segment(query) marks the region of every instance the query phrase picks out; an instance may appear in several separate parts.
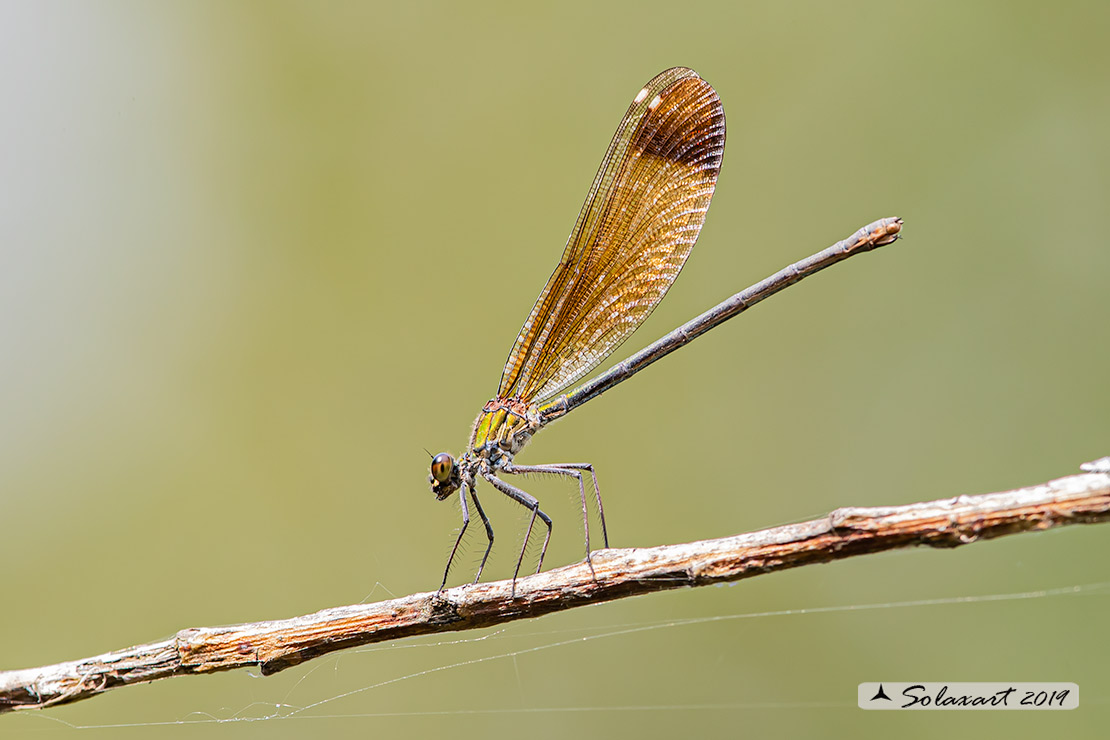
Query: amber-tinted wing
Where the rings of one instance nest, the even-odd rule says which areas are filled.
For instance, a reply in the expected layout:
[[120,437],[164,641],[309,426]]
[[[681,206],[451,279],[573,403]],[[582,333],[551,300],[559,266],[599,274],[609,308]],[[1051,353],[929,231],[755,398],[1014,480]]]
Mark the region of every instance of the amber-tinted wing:
[[682,268],[701,230],[723,158],[725,120],[722,105],[714,89],[690,69],[672,68],[655,77],[637,95],[620,124],[599,169],[561,259],[522,328],[505,367],[497,397],[517,396],[527,401],[545,401],[591,371],[633,333],[659,303]]

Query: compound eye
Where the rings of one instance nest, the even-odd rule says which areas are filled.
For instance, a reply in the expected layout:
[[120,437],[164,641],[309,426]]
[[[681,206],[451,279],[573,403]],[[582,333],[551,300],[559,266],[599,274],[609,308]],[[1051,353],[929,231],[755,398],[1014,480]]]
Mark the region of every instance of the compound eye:
[[450,479],[455,466],[453,458],[447,453],[439,453],[433,459],[431,465],[431,475],[439,483],[444,484]]

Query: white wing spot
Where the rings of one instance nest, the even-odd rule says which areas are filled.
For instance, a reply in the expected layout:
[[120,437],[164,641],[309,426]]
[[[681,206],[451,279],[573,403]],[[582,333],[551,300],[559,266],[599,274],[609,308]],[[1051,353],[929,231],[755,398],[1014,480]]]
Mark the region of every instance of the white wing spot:
[[661,101],[661,95],[656,95],[648,105],[648,110],[653,111],[660,105]]
[[633,104],[638,104],[643,101],[646,97],[648,93],[648,89],[646,88],[641,89],[634,99]]

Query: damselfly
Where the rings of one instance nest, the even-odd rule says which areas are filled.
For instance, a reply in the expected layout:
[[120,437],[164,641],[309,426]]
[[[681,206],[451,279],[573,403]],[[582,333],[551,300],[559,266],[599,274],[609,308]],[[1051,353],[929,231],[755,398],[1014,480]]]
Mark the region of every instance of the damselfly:
[[486,403],[473,426],[467,447],[457,461],[446,451],[433,456],[429,480],[436,499],[443,500],[459,490],[463,524],[449,557],[441,590],[470,521],[469,499],[484,524],[488,542],[474,581],[480,578],[494,541],[493,530],[475,492],[480,479],[532,512],[514,574],[514,588],[537,517],[547,529],[536,570],[540,571],[552,531],[552,521],[533,496],[503,479],[507,475],[546,474],[566,476],[577,481],[585,525],[586,559],[592,570],[586,481],[597,504],[604,545],[609,545],[597,475],[589,463],[517,465],[514,458],[537,431],[705,332],[783,288],[842,259],[896,241],[902,220],[886,218],[732,297],[571,392],[562,393],[608,357],[652,312],[679,274],[699,234],[715,188],[725,145],[725,119],[722,105],[714,89],[689,68],[672,68],[655,77],[637,94],[614,135],[559,262],[522,327],[507,360],[495,398]]

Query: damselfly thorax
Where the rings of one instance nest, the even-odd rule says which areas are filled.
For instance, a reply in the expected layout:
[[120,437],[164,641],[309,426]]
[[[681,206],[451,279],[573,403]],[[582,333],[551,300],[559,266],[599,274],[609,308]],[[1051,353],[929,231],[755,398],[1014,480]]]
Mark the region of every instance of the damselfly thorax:
[[466,451],[456,463],[448,453],[441,453],[433,458],[432,473],[429,478],[434,493],[439,501],[445,499],[461,487],[473,488],[476,478],[512,467],[513,458],[527,443],[531,437],[542,425],[535,407],[531,408],[519,399],[490,399],[474,422]]
[[493,399],[486,404],[474,424],[468,448],[475,456],[487,458],[496,467],[502,459],[511,462],[512,456],[519,452],[541,426],[540,420],[535,407],[531,408],[519,398]]

